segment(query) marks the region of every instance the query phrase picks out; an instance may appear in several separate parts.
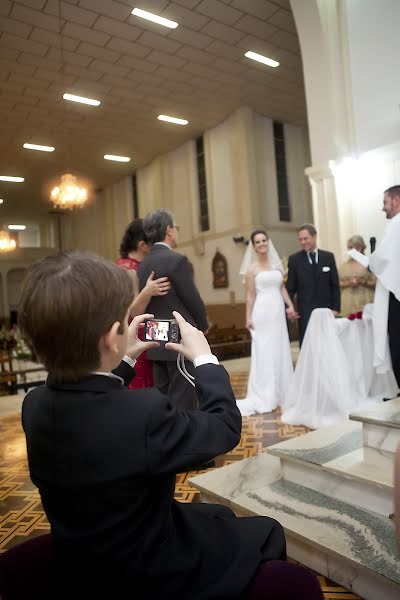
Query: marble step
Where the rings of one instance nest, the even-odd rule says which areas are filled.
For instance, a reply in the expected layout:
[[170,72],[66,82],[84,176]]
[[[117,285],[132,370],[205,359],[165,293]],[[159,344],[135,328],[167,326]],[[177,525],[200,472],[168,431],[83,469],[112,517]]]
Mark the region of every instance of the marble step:
[[400,441],[400,397],[392,400],[378,404],[362,411],[352,413],[349,417],[352,420],[362,422],[363,424],[364,445],[374,448],[394,453]]
[[324,494],[330,497],[364,509],[373,511],[387,517],[393,512],[393,454],[385,451],[363,446],[363,424],[352,421],[346,421],[340,425],[318,430],[277,444],[268,448],[266,452],[281,459],[282,477],[286,480]]
[[276,518],[285,528],[288,547],[288,555],[358,594],[366,600],[395,600],[400,598],[400,563],[395,540],[393,521],[373,512],[358,508],[282,478],[280,459],[266,453],[190,478],[190,483],[200,490],[202,501],[215,502],[229,506],[238,516],[261,515]]

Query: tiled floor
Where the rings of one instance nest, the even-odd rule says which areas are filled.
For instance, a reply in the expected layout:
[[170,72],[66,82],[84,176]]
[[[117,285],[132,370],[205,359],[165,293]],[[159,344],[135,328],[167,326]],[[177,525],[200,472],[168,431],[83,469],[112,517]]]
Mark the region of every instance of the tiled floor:
[[[0,552],[26,539],[48,531],[49,526],[42,509],[38,492],[30,481],[26,457],[25,441],[20,422],[19,405],[18,399],[10,399],[8,403],[8,411],[15,411],[0,418]],[[258,454],[266,447],[279,441],[303,434],[307,431],[304,427],[294,427],[280,423],[279,410],[275,412],[243,419],[242,437],[239,445],[231,452],[216,459],[216,467]],[[248,359],[240,359],[225,364],[231,375],[232,385],[238,398],[245,396],[248,376]],[[176,485],[176,498],[182,502],[197,502],[199,498],[198,492],[188,484],[188,479],[194,472],[178,474]],[[323,577],[319,576],[326,600],[355,600],[359,597]]]

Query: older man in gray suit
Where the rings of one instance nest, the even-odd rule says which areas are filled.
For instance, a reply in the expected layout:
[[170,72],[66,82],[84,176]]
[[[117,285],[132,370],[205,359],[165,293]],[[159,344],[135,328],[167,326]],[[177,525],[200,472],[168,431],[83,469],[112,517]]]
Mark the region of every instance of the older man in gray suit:
[[[171,283],[171,288],[168,294],[164,296],[153,296],[146,310],[159,319],[169,319],[173,318],[172,310],[176,310],[190,323],[203,331],[208,330],[208,322],[204,305],[193,279],[193,273],[188,258],[174,251],[178,243],[178,227],[175,222],[173,215],[166,208],[150,212],[143,220],[143,227],[147,240],[152,246],[150,253],[142,260],[138,272],[140,286],[141,290],[153,270],[155,278],[166,276]],[[179,408],[192,409],[197,408],[197,397],[194,387],[182,376],[177,367],[177,358],[176,353],[161,347],[147,351],[147,357],[153,361],[153,374],[156,387],[163,393],[168,394]],[[190,362],[186,362],[187,371],[194,376],[194,367]]]

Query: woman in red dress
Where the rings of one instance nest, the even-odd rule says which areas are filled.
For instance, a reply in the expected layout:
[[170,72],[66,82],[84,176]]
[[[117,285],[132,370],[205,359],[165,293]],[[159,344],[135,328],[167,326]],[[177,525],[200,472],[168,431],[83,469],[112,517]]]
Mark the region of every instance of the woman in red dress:
[[[138,314],[143,314],[146,310],[148,304],[152,296],[157,295],[166,295],[171,287],[168,278],[164,277],[154,280],[154,272],[150,275],[143,290],[139,292],[139,286],[136,272],[138,269],[141,261],[150,251],[150,247],[146,240],[142,225],[142,219],[139,218],[132,221],[128,226],[123,236],[120,246],[120,258],[115,262],[131,272],[134,279],[135,298],[131,307],[131,318]],[[138,359],[135,366],[136,375],[129,386],[130,389],[134,389],[153,386],[152,362],[148,360],[145,351]],[[141,337],[143,329],[139,334]]]

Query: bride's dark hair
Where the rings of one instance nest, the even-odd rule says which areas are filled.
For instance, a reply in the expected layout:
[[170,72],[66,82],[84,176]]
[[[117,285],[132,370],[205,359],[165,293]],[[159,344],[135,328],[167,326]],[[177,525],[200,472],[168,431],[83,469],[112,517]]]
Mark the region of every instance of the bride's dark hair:
[[265,235],[268,241],[269,238],[268,235],[266,231],[262,229],[257,229],[252,232],[250,238],[253,245],[254,245],[254,239],[256,235],[261,234]]

